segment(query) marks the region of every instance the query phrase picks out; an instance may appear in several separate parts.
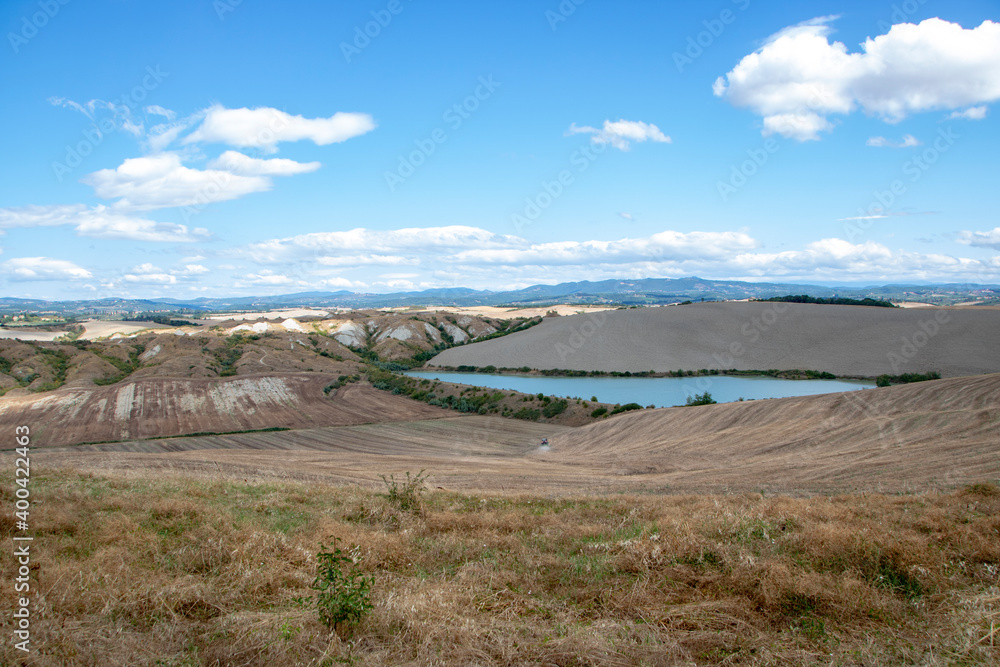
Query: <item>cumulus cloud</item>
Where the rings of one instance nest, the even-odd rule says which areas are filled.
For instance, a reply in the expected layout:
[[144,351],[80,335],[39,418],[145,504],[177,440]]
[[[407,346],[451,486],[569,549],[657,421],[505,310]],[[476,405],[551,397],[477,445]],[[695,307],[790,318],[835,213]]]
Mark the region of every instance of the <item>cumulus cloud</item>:
[[987,108],[984,104],[980,106],[976,106],[960,111],[955,111],[948,115],[948,119],[981,120],[985,118],[987,113]]
[[248,286],[280,286],[305,285],[303,281],[297,280],[283,274],[274,272],[270,270],[264,270],[258,273],[251,273],[246,275],[237,282],[237,286],[241,287]]
[[421,260],[417,257],[406,257],[399,255],[363,255],[329,256],[322,255],[315,258],[317,263],[323,266],[336,267],[367,266],[371,265],[394,266],[419,264]]
[[763,117],[764,134],[776,134],[802,141],[818,139],[820,132],[831,132],[830,114],[848,114],[859,109],[893,124],[914,113],[943,109],[955,109],[991,102],[1000,98],[1000,25],[988,20],[972,30],[934,17],[917,24],[894,24],[887,33],[865,41],[860,52],[850,53],[842,42],[829,42],[830,16],[783,30],[767,40],[761,48],[745,57],[730,72],[714,81],[713,92],[738,107],[749,108]]
[[476,248],[459,252],[455,257],[456,262],[503,264],[563,265],[586,265],[592,262],[613,263],[626,263],[640,261],[663,261],[698,258],[720,258],[756,247],[758,243],[743,232],[685,232],[665,231],[645,238],[610,241],[570,241],[535,244],[519,247],[486,249]]
[[988,248],[1000,250],[1000,226],[990,231],[981,232],[965,231],[961,231],[957,239],[959,243],[976,247]]
[[239,152],[229,150],[209,163],[209,167],[220,169],[235,174],[249,176],[285,176],[311,172],[320,168],[322,163],[316,162],[302,163],[287,159],[265,159],[253,158]]
[[916,139],[913,135],[907,134],[898,142],[887,139],[885,137],[879,136],[869,138],[865,145],[872,147],[907,148],[921,145],[920,141]]
[[175,275],[184,275],[188,276],[199,275],[207,273],[210,271],[207,267],[197,264],[187,264],[181,269],[174,272]]
[[762,135],[767,136],[777,134],[786,138],[793,138],[800,141],[815,140],[819,139],[819,132],[831,132],[834,126],[823,117],[814,113],[807,112],[803,113],[767,115],[763,120],[763,128]]
[[222,143],[241,148],[251,147],[274,152],[277,143],[310,140],[319,146],[342,142],[375,129],[376,125],[372,117],[364,113],[338,112],[328,118],[305,118],[300,115],[293,116],[285,112],[269,107],[229,109],[216,104],[205,111],[203,120],[196,130],[182,140],[184,144],[199,143]]
[[201,170],[185,167],[176,153],[165,153],[157,155],[127,159],[118,168],[99,170],[80,180],[93,188],[97,196],[107,199],[117,199],[116,206],[126,210],[149,210],[168,207],[195,206],[238,198],[247,194],[269,190],[272,184],[271,180],[262,176],[245,176],[222,170]]
[[[289,237],[246,246],[231,252],[269,268],[247,275],[244,284],[282,286],[304,284],[351,289],[404,289],[392,286],[403,279],[418,287],[459,285],[483,289],[505,289],[539,283],[616,278],[702,276],[737,279],[836,280],[893,280],[904,274],[916,280],[981,280],[1000,274],[1000,268],[986,261],[900,251],[875,242],[852,243],[842,239],[822,239],[798,249],[777,252],[760,247],[761,243],[743,231],[713,232],[665,231],[640,238],[534,243],[516,236],[499,235],[474,227],[443,227],[422,229],[376,230],[365,229]],[[378,273],[379,267],[408,266],[407,273]]]
[[123,280],[128,283],[135,283],[149,285],[165,285],[176,284],[177,278],[160,268],[150,263],[144,263],[135,267],[123,275]]
[[621,119],[617,121],[605,120],[601,129],[588,126],[578,126],[573,122],[566,134],[591,134],[591,142],[597,144],[609,144],[618,149],[624,151],[629,150],[631,141],[640,142],[650,141],[664,143],[671,143],[671,138],[667,136],[655,125],[639,121],[632,121]]
[[45,257],[24,257],[5,261],[2,266],[5,272],[11,280],[24,281],[61,281],[87,279],[93,277],[91,272],[71,262]]
[[316,259],[325,257],[325,264],[333,265],[339,258],[361,256],[393,255],[403,258],[420,259],[423,254],[450,254],[459,250],[477,247],[504,247],[525,241],[516,237],[495,234],[479,228],[464,226],[447,226],[426,228],[408,228],[393,230],[373,230],[361,228],[340,232],[318,232],[253,244],[236,250],[237,254],[259,262],[281,262],[307,258]]
[[66,205],[34,206],[0,209],[0,229],[57,226],[73,226],[78,235],[92,238],[129,240],[151,242],[190,242],[206,240],[212,237],[206,229],[198,228],[191,230],[185,225],[155,221],[128,215],[103,206],[89,207],[82,204]]

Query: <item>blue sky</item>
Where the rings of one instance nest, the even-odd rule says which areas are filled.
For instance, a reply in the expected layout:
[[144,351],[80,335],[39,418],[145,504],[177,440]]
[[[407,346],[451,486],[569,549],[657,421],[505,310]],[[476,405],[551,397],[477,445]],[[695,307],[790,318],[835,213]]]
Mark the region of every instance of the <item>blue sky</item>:
[[1000,96],[1000,10],[998,2],[772,2],[757,0],[671,3],[603,0],[446,2],[411,0],[266,3],[260,0],[184,0],[156,3],[133,0],[35,0],[0,4],[0,90],[4,91],[0,169],[0,286],[6,296],[53,298],[228,296],[322,290],[381,292],[457,286],[497,289],[584,279],[700,276],[706,278],[857,284],[900,282],[1000,282],[997,158],[1000,141],[993,104]]

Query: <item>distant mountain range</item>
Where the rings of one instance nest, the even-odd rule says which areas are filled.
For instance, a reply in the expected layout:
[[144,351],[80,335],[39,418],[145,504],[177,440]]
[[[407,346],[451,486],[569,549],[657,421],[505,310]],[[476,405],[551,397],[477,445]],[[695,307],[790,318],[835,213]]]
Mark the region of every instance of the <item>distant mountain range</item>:
[[958,284],[868,286],[864,287],[834,287],[800,284],[707,280],[695,277],[674,279],[654,279],[587,281],[549,285],[536,285],[519,290],[498,292],[482,291],[466,288],[447,288],[385,294],[372,294],[343,291],[331,292],[304,292],[284,295],[180,300],[167,298],[143,299],[112,298],[71,301],[49,301],[0,297],[0,313],[29,312],[53,312],[78,315],[111,315],[146,312],[189,311],[196,313],[226,310],[263,310],[288,307],[315,307],[368,308],[417,306],[540,306],[559,303],[579,304],[656,305],[692,300],[728,300],[804,294],[817,297],[838,296],[856,298],[871,297],[890,300],[920,301],[944,305],[970,301],[1000,304],[1000,285]]

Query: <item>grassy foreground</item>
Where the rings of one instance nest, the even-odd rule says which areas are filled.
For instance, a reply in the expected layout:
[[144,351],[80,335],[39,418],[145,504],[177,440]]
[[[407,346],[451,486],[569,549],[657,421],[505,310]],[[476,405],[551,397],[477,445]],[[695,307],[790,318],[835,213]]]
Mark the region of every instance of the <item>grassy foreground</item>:
[[[2,550],[3,664],[73,665],[510,664],[995,664],[1000,658],[1000,488],[981,483],[948,494],[791,497],[733,496],[631,496],[560,498],[466,495],[437,490],[426,493],[418,511],[402,512],[383,494],[360,488],[197,479],[148,474],[121,477],[32,469],[33,578],[33,652],[26,660],[10,640],[16,565],[10,549]],[[360,548],[362,570],[374,576],[373,611],[356,627],[334,635],[291,599],[310,593],[318,545],[332,535]],[[9,544],[14,522],[6,510],[0,518],[0,531]],[[4,508],[13,507],[12,487],[5,483],[1,494]]]

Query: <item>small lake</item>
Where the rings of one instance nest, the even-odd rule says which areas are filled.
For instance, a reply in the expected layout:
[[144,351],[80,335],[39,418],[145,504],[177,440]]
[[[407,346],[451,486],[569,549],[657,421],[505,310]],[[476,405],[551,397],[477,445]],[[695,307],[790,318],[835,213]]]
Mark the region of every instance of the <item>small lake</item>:
[[676,378],[590,377],[555,377],[424,371],[409,371],[408,376],[462,384],[566,397],[578,397],[588,401],[594,395],[599,402],[614,404],[638,403],[644,406],[670,407],[684,404],[688,397],[708,391],[718,403],[757,399],[792,397],[850,391],[876,387],[872,382],[833,380],[790,380],[765,377],[711,376]]

